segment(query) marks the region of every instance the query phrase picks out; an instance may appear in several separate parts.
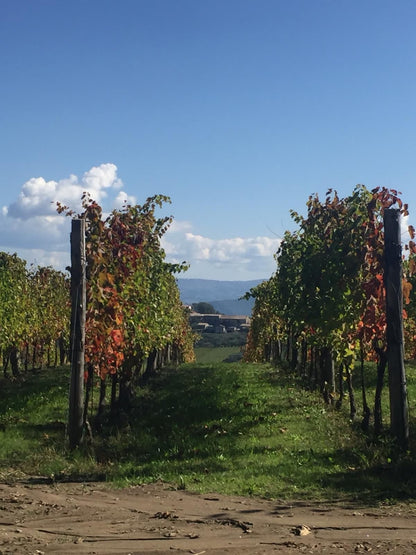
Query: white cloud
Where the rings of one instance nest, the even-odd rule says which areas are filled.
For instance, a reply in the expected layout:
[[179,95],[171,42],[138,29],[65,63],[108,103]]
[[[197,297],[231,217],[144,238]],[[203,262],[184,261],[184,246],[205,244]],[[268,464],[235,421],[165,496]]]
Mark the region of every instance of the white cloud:
[[[72,174],[67,178],[56,181],[52,180],[47,181],[42,177],[34,177],[24,183],[16,201],[6,208],[6,215],[13,218],[26,219],[39,216],[56,214],[56,202],[59,202],[79,211],[81,207],[81,197],[84,192],[88,191],[93,199],[100,203],[108,194],[107,189],[118,189],[122,186],[122,182],[117,176],[117,168],[114,164],[108,163],[90,169],[84,173],[81,179]],[[3,216],[5,211],[3,208]]]
[[113,203],[113,207],[119,209],[123,207],[126,203],[131,205],[133,206],[137,204],[137,200],[135,196],[129,195],[123,191],[120,191],[115,199]]
[[185,277],[203,277],[213,279],[251,279],[255,277],[266,278],[272,274],[276,266],[274,255],[280,244],[280,239],[267,237],[244,238],[238,237],[223,239],[214,239],[192,233],[189,222],[175,222],[163,239],[162,244],[166,252],[168,260],[175,262],[187,261],[191,266]]
[[[15,252],[30,263],[53,266],[62,269],[69,264],[69,249],[70,219],[56,213],[56,201],[68,206],[76,212],[81,212],[81,197],[84,192],[88,192],[92,198],[101,204],[106,200],[106,209],[121,208],[125,202],[133,205],[137,203],[136,197],[129,194],[121,189],[122,183],[117,174],[117,167],[111,163],[93,167],[80,178],[72,174],[66,178],[48,181],[42,177],[33,177],[23,184],[15,202],[2,208],[0,215],[0,250]],[[280,243],[279,238],[261,237],[247,238],[237,237],[221,239],[215,239],[196,233],[191,222],[174,220],[162,241],[162,245],[166,252],[168,261],[176,263],[187,261],[191,267],[184,277],[198,277],[210,279],[220,279],[239,280],[269,277],[275,269],[274,255]]]
[[[209,260],[217,262],[234,262],[238,260],[245,260],[255,258],[272,257],[277,250],[280,244],[280,239],[266,237],[244,238],[238,237],[227,239],[213,239],[189,232],[179,233],[176,231],[168,233],[168,246],[172,245],[174,252],[177,253],[182,252],[192,256],[196,260]],[[173,242],[173,234],[176,238]]]
[[169,228],[169,234],[176,233],[186,232],[192,230],[192,223],[188,221],[183,221],[173,220]]
[[408,242],[410,239],[409,230],[408,232],[409,222],[409,216],[401,216],[400,219],[400,229],[402,242]]
[[25,220],[13,218],[6,216],[0,216],[0,235],[2,243],[9,245],[14,248],[53,248],[58,244],[62,244],[63,240],[63,234],[69,230],[69,219],[62,216],[53,215],[46,215],[34,216]]
[[0,251],[5,251],[11,253],[17,252],[18,256],[22,259],[28,262],[28,264],[33,264],[36,266],[40,266],[44,267],[49,266],[62,271],[70,264],[69,260],[69,256],[67,252],[58,250],[52,250],[48,251],[43,249],[24,249],[26,248],[13,249],[0,245]]
[[117,166],[111,163],[106,163],[92,168],[85,172],[81,178],[73,174],[66,178],[48,181],[43,177],[33,177],[23,184],[16,201],[8,206],[3,206],[0,215],[0,234],[2,245],[0,249],[10,252],[15,252],[30,263],[35,262],[41,265],[52,265],[63,268],[69,264],[69,245],[70,219],[56,213],[56,202],[66,205],[77,212],[81,212],[81,197],[84,192],[88,192],[93,199],[100,203],[112,192],[118,192],[113,202],[113,207],[121,207],[124,201],[135,202],[135,198],[119,190],[123,183],[117,175]]
[[[118,189],[122,187],[122,181],[117,176],[117,168],[114,164],[108,163],[96,167],[92,167],[91,169],[84,173],[82,180],[86,190],[90,191],[94,199],[98,201],[103,197],[107,196],[105,189],[112,188]],[[94,196],[94,190],[98,195],[98,197]]]

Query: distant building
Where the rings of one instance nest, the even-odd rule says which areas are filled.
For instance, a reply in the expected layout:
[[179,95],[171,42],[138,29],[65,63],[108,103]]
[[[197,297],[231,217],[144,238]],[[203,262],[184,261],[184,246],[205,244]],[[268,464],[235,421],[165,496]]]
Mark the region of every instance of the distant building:
[[192,328],[197,331],[206,332],[211,331],[217,333],[230,333],[238,331],[247,331],[250,326],[250,318],[244,315],[239,316],[216,314],[203,314],[192,312],[189,317],[189,321]]

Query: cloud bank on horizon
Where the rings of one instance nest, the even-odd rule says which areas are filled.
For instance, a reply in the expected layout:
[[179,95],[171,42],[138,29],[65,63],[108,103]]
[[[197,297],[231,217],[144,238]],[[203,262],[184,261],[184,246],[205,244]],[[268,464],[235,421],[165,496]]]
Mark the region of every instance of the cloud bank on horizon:
[[[122,181],[117,174],[118,169],[115,164],[107,163],[91,168],[80,177],[72,174],[66,178],[48,181],[42,177],[33,177],[23,184],[16,200],[8,206],[3,206],[0,215],[0,250],[16,253],[30,263],[64,269],[69,263],[69,219],[56,213],[56,202],[60,202],[76,211],[81,211],[81,196],[85,192],[102,205],[104,210],[119,208],[126,202],[133,204],[140,202],[136,197],[125,192]],[[174,220],[172,226],[161,241],[169,262],[178,262],[187,261],[190,265],[190,270],[182,276],[226,280],[244,280],[269,277],[275,269],[275,262],[273,256],[280,244],[280,239],[267,237],[213,239],[194,233],[192,222],[183,222]]]

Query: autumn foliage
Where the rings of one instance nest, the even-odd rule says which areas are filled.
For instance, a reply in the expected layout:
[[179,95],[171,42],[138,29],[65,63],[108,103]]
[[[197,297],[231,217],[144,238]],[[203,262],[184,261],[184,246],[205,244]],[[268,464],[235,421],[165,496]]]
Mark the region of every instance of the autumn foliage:
[[16,255],[0,252],[0,354],[3,364],[4,375],[7,376],[10,368],[13,376],[17,376],[22,371],[47,365],[55,365],[64,361],[68,347],[70,314],[69,281],[68,275],[49,267],[27,266],[25,261]]
[[[383,250],[384,246],[383,214],[386,209],[394,207],[400,210],[402,216],[408,216],[408,206],[402,202],[399,191],[377,188],[370,191],[360,184],[347,198],[340,198],[335,191],[329,190],[323,203],[316,194],[308,199],[306,218],[293,211],[291,215],[298,227],[294,232],[286,232],[276,256],[277,268],[272,277],[249,293],[256,300],[245,358],[252,361],[284,359],[304,376],[312,386],[320,387],[328,402],[333,401],[337,389],[339,396],[338,403],[342,401],[344,384],[351,388],[351,373],[356,360],[363,362],[367,359],[380,360],[386,349],[385,291],[383,282],[384,268]],[[410,241],[406,246],[404,261],[403,291],[405,306],[406,347],[408,357],[416,354],[416,328],[411,300],[414,293],[415,256],[414,229],[409,226]],[[340,379],[336,382],[337,372]]]
[[[86,219],[87,302],[85,356],[88,369],[86,380],[92,381],[91,371],[95,373],[103,383],[111,376],[113,389],[112,402],[116,400],[114,386],[119,385],[119,403],[123,403],[133,394],[135,385],[155,367],[171,362],[188,362],[194,359],[193,343],[194,338],[188,323],[188,316],[180,300],[175,274],[186,269],[186,264],[167,264],[160,241],[172,221],[171,217],[156,218],[155,211],[169,201],[168,197],[157,195],[146,200],[145,204],[132,206],[127,204],[120,210],[114,210],[107,217],[103,216],[102,208],[85,193],[83,197],[83,213],[79,216]],[[73,215],[66,207],[59,206],[58,210]]]

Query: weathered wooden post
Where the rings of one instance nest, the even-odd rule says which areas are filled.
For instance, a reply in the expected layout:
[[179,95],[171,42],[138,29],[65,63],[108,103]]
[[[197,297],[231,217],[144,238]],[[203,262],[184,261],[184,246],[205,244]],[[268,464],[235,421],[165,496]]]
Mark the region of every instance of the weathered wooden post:
[[71,355],[71,374],[69,398],[68,429],[69,445],[72,450],[81,443],[83,432],[83,413],[84,367],[85,325],[86,302],[85,249],[85,219],[73,219],[72,223],[71,236],[71,297],[72,301],[71,314],[71,339],[70,343]]
[[400,222],[400,209],[387,209],[384,213],[384,225],[385,241],[384,254],[385,258],[384,277],[384,282],[386,294],[387,347],[387,353],[390,403],[391,431],[403,448],[407,448],[409,432],[406,381],[404,361],[403,316],[402,267],[402,256]]

